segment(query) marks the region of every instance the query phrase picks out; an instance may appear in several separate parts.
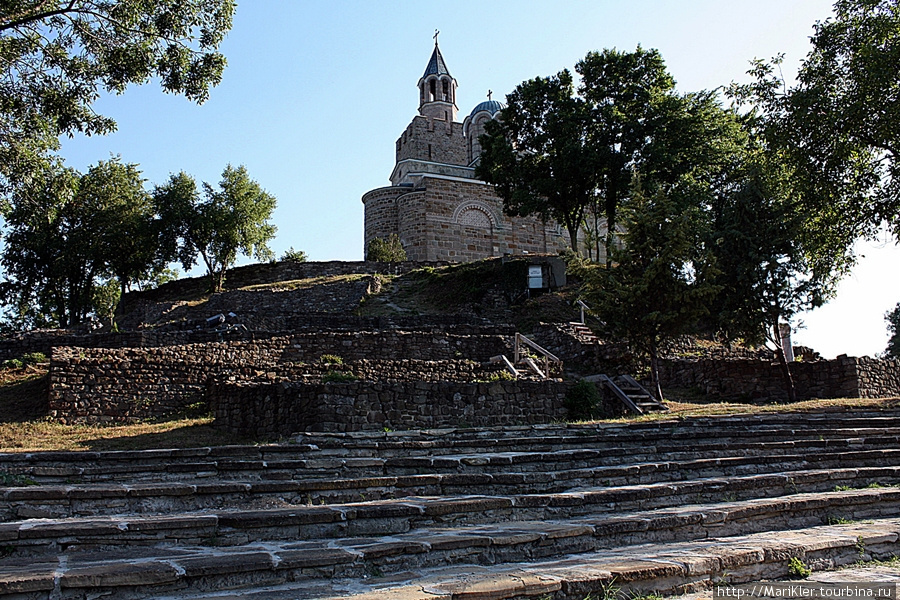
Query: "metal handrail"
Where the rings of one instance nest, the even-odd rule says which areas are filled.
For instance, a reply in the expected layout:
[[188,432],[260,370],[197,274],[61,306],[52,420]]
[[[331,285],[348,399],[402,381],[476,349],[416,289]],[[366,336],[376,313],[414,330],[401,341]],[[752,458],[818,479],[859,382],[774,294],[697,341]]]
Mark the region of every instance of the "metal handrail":
[[515,335],[514,361],[516,365],[522,362],[522,356],[521,343],[533,349],[543,356],[543,372],[537,368],[533,361],[525,361],[540,377],[546,379],[549,374],[549,362],[559,363],[563,362],[550,352],[518,332]]

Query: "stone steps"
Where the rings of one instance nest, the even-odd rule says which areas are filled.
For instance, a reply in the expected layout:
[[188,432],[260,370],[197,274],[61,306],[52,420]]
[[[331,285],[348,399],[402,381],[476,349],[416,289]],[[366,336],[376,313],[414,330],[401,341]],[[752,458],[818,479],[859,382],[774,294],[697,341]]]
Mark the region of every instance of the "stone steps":
[[[783,507],[795,501],[799,489],[791,476],[777,476],[729,480],[722,478],[659,484],[625,486],[549,494],[408,497],[399,499],[314,506],[293,506],[252,510],[209,510],[189,513],[107,516],[54,519],[32,519],[0,524],[0,540],[9,555],[35,555],[65,551],[108,549],[126,546],[165,546],[185,544],[231,546],[264,541],[324,539],[377,535],[395,535],[422,528],[464,524],[469,525],[549,519],[570,519],[593,515],[608,519],[617,511],[643,509],[664,510],[704,500],[745,497],[738,504],[766,503]],[[859,518],[855,511],[845,515],[842,506],[857,503],[878,505],[875,514],[900,514],[900,489],[888,487],[838,492],[820,491],[814,494],[825,499],[826,503],[816,505],[816,511],[835,510],[840,518]],[[812,473],[800,482],[808,488],[826,490],[836,487],[827,473]],[[752,492],[763,485],[774,498],[754,498]],[[830,512],[821,512],[817,524]]]
[[776,538],[766,533],[677,543],[651,544],[572,555],[544,560],[524,561],[515,565],[467,565],[463,567],[411,568],[390,577],[376,573],[366,578],[340,579],[318,582],[286,583],[231,593],[224,591],[159,595],[158,600],[293,600],[300,598],[311,600],[517,600],[525,598],[563,600],[579,600],[608,597],[608,592],[617,590],[620,597],[678,594],[708,589],[717,583],[733,584],[789,577],[789,558],[796,557],[818,570],[832,569],[861,560],[884,559],[897,554],[900,523],[897,519],[886,519],[869,523],[808,528],[787,532]]
[[[255,588],[290,583],[290,590],[301,598],[334,597],[314,590],[340,589],[340,579],[354,579],[343,583],[350,589],[365,588],[368,579],[416,580],[421,594],[423,579],[447,580],[465,574],[451,598],[514,598],[524,596],[521,586],[509,586],[516,573],[530,572],[538,586],[534,595],[558,591],[586,595],[615,580],[630,591],[685,591],[723,577],[731,583],[787,574],[789,558],[795,556],[816,567],[844,564],[865,558],[890,556],[899,550],[900,519],[867,517],[866,522],[827,526],[815,525],[819,498],[798,498],[794,506],[755,506],[749,515],[719,506],[697,506],[651,518],[639,513],[610,519],[525,523],[436,531],[426,529],[399,536],[343,539],[340,543],[298,542],[283,545],[249,544],[237,550],[183,546],[176,549],[143,548],[121,553],[88,554],[27,560],[5,559],[0,575],[0,588],[13,598],[163,598],[238,597],[229,595],[185,593],[234,587]],[[795,522],[795,529],[779,531],[778,537],[762,525],[767,509]],[[733,529],[742,533],[730,536],[722,523],[734,516]],[[586,587],[585,570],[595,571]],[[655,533],[664,539],[646,544]],[[494,588],[499,575],[506,583]]]
[[[475,467],[481,472],[517,465],[518,470],[546,471],[549,463],[556,463],[555,470],[577,468],[588,463],[610,465],[653,460],[662,454],[680,460],[720,457],[829,452],[853,448],[900,448],[900,428],[873,427],[834,430],[816,429],[808,431],[758,431],[742,437],[726,437],[718,430],[706,431],[707,438],[687,437],[666,440],[662,431],[653,440],[638,436],[628,439],[625,434],[614,436],[569,436],[565,444],[545,440],[534,444],[521,440],[482,440],[483,446],[440,446],[394,441],[389,444],[401,444],[400,453],[381,445],[347,443],[339,448],[325,448],[311,443],[279,445],[116,452],[11,453],[0,455],[1,470],[33,483],[52,483],[170,481],[222,478],[248,480],[281,480],[307,478],[363,477],[416,474],[423,471],[464,472]],[[332,444],[343,438],[329,438]]]
[[[823,455],[792,455],[695,460],[688,462],[660,462],[537,473],[508,472],[490,473],[458,473],[354,478],[275,481],[215,481],[120,484],[46,485],[0,489],[0,523],[24,519],[127,514],[152,514],[206,510],[214,508],[298,505],[317,505],[420,496],[445,496],[483,494],[527,494],[556,493],[587,488],[619,486],[665,486],[675,481],[681,489],[690,489],[692,479],[704,479],[703,485],[716,485],[730,493],[748,486],[765,490],[769,495],[788,486],[791,491],[826,491],[836,486],[863,487],[872,484],[888,485],[900,482],[900,466],[879,466],[896,463],[898,451],[866,451]],[[691,493],[707,493],[702,489]]]
[[0,472],[34,478],[39,484],[0,490],[0,598],[56,600],[167,598],[393,598],[569,598],[579,600],[602,591],[612,574],[637,590],[674,590],[738,572],[754,576],[786,570],[787,550],[832,566],[877,546],[878,553],[896,552],[900,521],[900,487],[882,487],[900,484],[900,416],[866,411],[678,420],[623,425],[553,426],[339,434],[302,434],[287,444],[138,452],[50,453],[0,456]]

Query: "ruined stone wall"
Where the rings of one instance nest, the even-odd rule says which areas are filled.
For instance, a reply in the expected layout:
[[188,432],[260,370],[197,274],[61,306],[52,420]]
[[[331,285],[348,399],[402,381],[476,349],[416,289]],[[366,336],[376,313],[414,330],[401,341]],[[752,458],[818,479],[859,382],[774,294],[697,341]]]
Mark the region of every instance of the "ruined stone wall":
[[[264,339],[206,343],[150,348],[92,348],[60,347],[53,350],[50,367],[50,416],[65,423],[128,422],[177,414],[205,400],[205,387],[215,379],[296,378],[303,373],[314,380],[329,370],[349,372],[360,378],[415,378],[416,368],[435,373],[435,368],[426,366],[422,361],[448,361],[444,377],[448,379],[477,379],[497,369],[477,367],[468,362],[482,363],[499,354],[509,354],[511,342],[507,336],[441,334],[425,331],[349,332],[330,331],[302,333]],[[325,354],[339,357],[350,365],[332,367],[316,365]],[[399,362],[389,368],[371,360]]]
[[296,384],[221,383],[211,386],[210,396],[215,409],[215,426],[231,432],[262,438],[283,436],[302,431],[319,431],[340,432],[366,430],[430,428],[444,427],[513,425],[547,423],[565,418],[563,399],[571,383],[549,381],[478,383],[429,382]]
[[[695,360],[662,360],[660,367],[660,379],[664,387],[693,387],[713,397],[735,400],[783,401],[787,399],[781,366],[776,362],[751,359],[699,359]],[[834,360],[810,362],[792,362],[791,369],[798,398],[883,397],[900,396],[900,361],[841,356]]]

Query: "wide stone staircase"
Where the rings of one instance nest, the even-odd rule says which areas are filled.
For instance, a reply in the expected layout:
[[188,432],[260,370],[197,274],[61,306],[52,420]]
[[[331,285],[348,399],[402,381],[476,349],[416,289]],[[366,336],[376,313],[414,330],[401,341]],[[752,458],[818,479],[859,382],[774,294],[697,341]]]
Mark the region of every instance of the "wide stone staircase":
[[653,593],[668,594],[787,575],[792,557],[818,570],[900,553],[900,411],[838,411],[671,419],[625,424],[584,424],[332,434],[304,433],[283,444],[118,452],[0,454],[0,572],[0,597],[15,599],[121,599],[144,598],[215,599],[567,599],[601,597],[615,587],[628,597]]

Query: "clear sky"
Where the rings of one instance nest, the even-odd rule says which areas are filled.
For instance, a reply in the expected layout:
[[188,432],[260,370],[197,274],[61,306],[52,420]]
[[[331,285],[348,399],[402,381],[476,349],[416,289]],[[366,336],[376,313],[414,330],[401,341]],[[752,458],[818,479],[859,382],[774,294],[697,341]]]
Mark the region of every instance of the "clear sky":
[[[750,60],[786,53],[784,75],[790,78],[807,52],[813,23],[831,15],[831,0],[756,0],[744,3],[721,0],[585,0],[458,2],[319,0],[245,0],[238,6],[233,29],[221,46],[229,62],[222,82],[203,106],[163,93],[154,85],[130,88],[123,96],[101,98],[96,109],[118,121],[118,133],[102,137],[65,139],[61,150],[69,165],[81,170],[114,154],[141,166],[149,185],[164,183],[169,174],[184,170],[200,181],[217,182],[226,163],[246,165],[250,175],[279,200],[274,219],[279,231],[272,246],[278,256],[289,247],[306,251],[311,260],[361,260],[363,253],[363,192],[386,185],[394,163],[394,143],[418,109],[417,83],[431,55],[434,31],[439,28],[441,51],[457,83],[460,120],[492,90],[498,100],[524,80],[570,68],[589,51],[612,47],[632,51],[638,44],[660,51],[682,92],[711,89],[744,79]],[[794,337],[829,357],[842,353],[873,355],[886,347],[885,312],[900,300],[899,253],[892,243],[886,248],[863,250],[867,257],[844,283],[838,298],[830,305],[801,318],[808,326]]]

